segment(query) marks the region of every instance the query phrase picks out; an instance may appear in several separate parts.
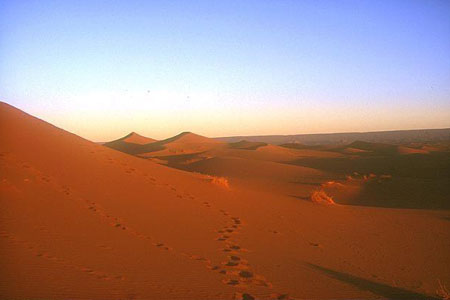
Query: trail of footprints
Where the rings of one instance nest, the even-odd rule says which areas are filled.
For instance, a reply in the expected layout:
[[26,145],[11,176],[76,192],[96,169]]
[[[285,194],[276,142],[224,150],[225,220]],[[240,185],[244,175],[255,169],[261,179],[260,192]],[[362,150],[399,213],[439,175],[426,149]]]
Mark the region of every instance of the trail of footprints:
[[[226,255],[226,260],[222,261],[220,265],[214,265],[211,269],[215,270],[224,275],[223,282],[228,285],[236,286],[241,288],[245,288],[251,285],[255,285],[261,287],[272,288],[272,284],[261,275],[257,274],[252,270],[251,266],[247,260],[241,255],[248,251],[233,241],[232,236],[239,233],[243,225],[243,223],[240,218],[231,216],[225,210],[219,210],[222,214],[230,219],[230,223],[226,226],[218,230],[219,235],[216,240],[223,245],[222,250]],[[248,299],[253,296],[246,294]]]
[[110,274],[102,271],[96,270],[86,266],[81,266],[72,262],[65,258],[58,257],[41,250],[38,246],[25,240],[19,238],[5,231],[0,231],[0,237],[4,238],[13,244],[19,245],[31,252],[33,255],[52,262],[64,267],[78,271],[86,273],[94,278],[108,281],[110,280],[123,281],[127,279],[124,276],[116,274],[117,275]]
[[[111,215],[99,204],[93,201],[82,198],[74,195],[74,191],[72,189],[65,185],[60,184],[55,180],[51,177],[46,175],[39,170],[33,167],[26,163],[21,163],[22,167],[27,169],[29,173],[30,173],[34,176],[36,181],[40,182],[49,186],[54,190],[60,192],[70,199],[80,201],[78,202],[84,203],[84,207],[101,219],[104,222],[113,227],[126,232],[141,239],[151,241],[154,246],[164,250],[172,250],[172,248],[164,244],[149,236],[142,234],[128,226],[119,218]],[[23,180],[29,183],[29,177]]]
[[[221,209],[217,210],[228,219],[228,224],[222,228],[217,229],[218,236],[215,240],[221,244],[220,250],[225,254],[226,259],[218,264],[213,264],[210,259],[200,256],[183,252],[178,252],[174,248],[147,235],[140,233],[127,225],[122,219],[112,216],[102,207],[93,201],[73,196],[70,188],[64,185],[60,185],[37,169],[32,167],[28,164],[22,162],[22,167],[27,169],[32,172],[37,179],[51,186],[52,188],[61,192],[68,197],[80,201],[84,202],[86,208],[106,223],[111,226],[142,240],[148,241],[155,247],[192,260],[204,262],[207,268],[224,276],[222,283],[244,290],[248,287],[253,286],[272,289],[272,284],[261,275],[254,273],[248,261],[241,256],[248,250],[242,248],[233,241],[232,237],[239,233],[243,225],[242,220],[238,217],[231,216],[229,213]],[[31,250],[36,250],[36,255],[57,262],[70,268],[85,272],[99,279],[110,280],[125,280],[125,277],[119,275],[115,276],[71,263],[67,260],[59,258],[40,252],[37,247],[13,237],[5,232],[0,232],[0,236],[9,238],[12,242],[21,243]],[[165,183],[158,183],[155,178],[151,177],[146,173],[136,175],[141,175],[151,184],[167,188],[179,198],[185,198],[196,201],[196,197],[187,193],[179,193],[177,189],[169,184]],[[248,293],[244,293],[236,292],[235,299],[251,300],[256,298]],[[279,300],[288,299],[293,299],[285,294],[272,294],[270,298]],[[121,163],[125,167],[125,172],[131,174],[137,171],[133,168],[128,168],[127,163]],[[210,209],[214,207],[208,202],[205,201],[201,203],[205,208]],[[107,158],[108,162],[115,163],[111,158]],[[106,249],[111,247],[103,246]]]

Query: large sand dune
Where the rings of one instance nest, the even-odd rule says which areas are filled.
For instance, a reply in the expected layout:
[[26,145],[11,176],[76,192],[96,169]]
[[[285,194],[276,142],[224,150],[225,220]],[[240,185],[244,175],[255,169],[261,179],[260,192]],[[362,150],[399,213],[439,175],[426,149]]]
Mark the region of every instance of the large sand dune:
[[[334,191],[332,180],[356,189],[367,181],[361,175],[350,184],[344,177],[352,164],[327,168],[323,161],[362,158],[358,155],[335,152],[301,154],[301,150],[265,146],[254,149],[238,149],[189,133],[167,140],[143,145],[157,144],[160,158],[172,155],[173,166],[186,170],[171,168],[88,141],[26,114],[2,102],[0,108],[0,186],[1,216],[0,247],[1,267],[0,298],[5,299],[375,299],[383,298],[436,299],[439,285],[450,286],[450,215],[448,210],[377,208],[369,206],[321,205],[310,201],[309,194],[318,190]],[[229,185],[224,185],[213,178],[199,173],[228,177]],[[427,154],[398,155],[407,159]]]
[[134,132],[131,133],[119,139],[105,143],[103,145],[113,149],[115,149],[125,153],[132,154],[139,153],[143,145],[149,144],[157,141],[151,138],[145,137]]
[[138,155],[142,157],[155,157],[164,155],[199,153],[203,151],[210,150],[222,146],[222,142],[204,137],[190,132],[183,132],[173,137],[159,141],[140,136],[134,133],[132,133],[123,138],[103,144],[110,148],[129,154]]

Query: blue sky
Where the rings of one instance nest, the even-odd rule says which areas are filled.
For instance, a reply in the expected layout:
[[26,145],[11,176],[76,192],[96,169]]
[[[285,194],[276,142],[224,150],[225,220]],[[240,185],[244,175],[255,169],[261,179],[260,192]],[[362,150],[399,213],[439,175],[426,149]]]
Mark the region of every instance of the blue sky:
[[187,130],[209,136],[306,133],[450,127],[450,1],[403,1],[399,0],[379,1],[85,1],[0,1],[0,99],[58,126],[92,140],[110,140],[132,131],[156,138],[164,138]]

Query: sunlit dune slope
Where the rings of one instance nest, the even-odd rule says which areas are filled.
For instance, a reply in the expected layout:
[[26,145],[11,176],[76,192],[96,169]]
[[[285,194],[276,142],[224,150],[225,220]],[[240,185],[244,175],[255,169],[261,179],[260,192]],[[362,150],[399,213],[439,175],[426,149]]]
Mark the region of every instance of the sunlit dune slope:
[[119,140],[129,143],[140,144],[146,144],[157,141],[155,139],[149,138],[138,134],[134,132],[132,132]]
[[214,157],[214,158],[203,160],[186,165],[186,170],[208,174],[242,179],[250,181],[256,181],[258,182],[263,179],[271,182],[275,182],[279,181],[284,182],[292,182],[299,178],[311,177],[311,178],[323,176],[324,172],[309,168],[272,162],[238,158],[234,157]]
[[403,146],[398,146],[397,149],[398,153],[401,154],[425,154],[430,152],[424,149],[417,149],[409,147]]

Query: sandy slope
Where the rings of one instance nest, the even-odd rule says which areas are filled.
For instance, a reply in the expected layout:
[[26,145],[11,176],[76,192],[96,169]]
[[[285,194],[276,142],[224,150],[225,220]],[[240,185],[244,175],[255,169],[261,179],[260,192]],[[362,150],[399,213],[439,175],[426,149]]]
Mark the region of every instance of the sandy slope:
[[[227,172],[232,185],[228,188],[213,184],[208,177],[166,167],[92,143],[55,127],[2,103],[0,107],[0,186],[1,216],[0,247],[1,267],[0,296],[4,299],[176,299],[316,299],[381,298],[426,299],[425,295],[435,295],[439,280],[450,287],[450,234],[449,211],[406,210],[347,206],[323,206],[314,204],[302,198],[307,188],[312,189],[328,176],[327,172],[268,161],[226,157],[202,161],[210,172]],[[257,189],[255,184],[278,179],[281,185],[292,177],[305,182],[298,186],[297,194],[287,195],[274,188]],[[254,184],[244,185],[247,175],[239,179],[238,170],[251,172]],[[180,146],[191,145],[190,151],[196,150],[200,143],[194,141]],[[317,175],[317,181],[304,183]]]
[[131,132],[131,133],[120,139],[118,140],[120,140],[127,143],[140,144],[146,144],[151,143],[156,141],[155,139],[149,138],[138,134],[134,132]]
[[223,147],[224,143],[216,140],[205,137],[189,132],[184,132],[175,136],[149,145],[150,146],[149,151],[144,151],[138,154],[142,157],[155,157],[169,155],[190,154],[195,153],[199,153],[213,149]]
[[143,145],[149,144],[157,141],[154,139],[142,136],[132,131],[131,133],[123,137],[116,140],[105,143],[103,145],[113,149],[118,150],[125,153],[131,154],[135,154],[139,152]]

